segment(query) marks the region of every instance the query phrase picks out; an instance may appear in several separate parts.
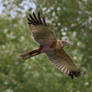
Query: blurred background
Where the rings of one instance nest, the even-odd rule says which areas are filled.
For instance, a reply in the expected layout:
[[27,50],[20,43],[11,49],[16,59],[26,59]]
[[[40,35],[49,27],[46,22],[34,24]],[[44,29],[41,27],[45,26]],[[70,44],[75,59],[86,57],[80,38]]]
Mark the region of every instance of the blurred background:
[[[92,0],[0,0],[0,92],[92,92]],[[85,75],[78,78],[73,79],[73,80],[56,69],[49,61],[45,54],[40,55],[24,61],[19,57],[19,53],[37,48],[39,46],[34,40],[28,26],[27,21],[28,14],[33,12],[34,11],[37,13],[39,10],[43,16],[45,16],[49,29],[51,29],[55,34],[58,40],[59,39],[64,39],[68,41],[71,45],[64,48],[67,53],[72,56],[75,61],[76,64],[81,71],[86,71]]]

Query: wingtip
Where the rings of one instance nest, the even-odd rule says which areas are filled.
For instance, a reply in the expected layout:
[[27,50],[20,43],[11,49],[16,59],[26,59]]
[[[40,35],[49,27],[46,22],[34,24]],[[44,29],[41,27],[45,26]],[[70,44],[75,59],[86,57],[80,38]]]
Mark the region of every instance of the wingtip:
[[32,14],[29,14],[28,20],[28,24],[38,25],[42,25],[47,26],[46,22],[44,17],[41,17],[40,12],[41,11],[38,11],[38,15],[37,17],[34,11],[33,10]]
[[33,12],[33,15],[36,16],[35,12]]
[[40,11],[38,11],[38,15],[40,15]]
[[77,71],[71,71],[69,74],[69,75],[73,80],[74,78],[75,77],[79,77],[81,72],[79,70]]

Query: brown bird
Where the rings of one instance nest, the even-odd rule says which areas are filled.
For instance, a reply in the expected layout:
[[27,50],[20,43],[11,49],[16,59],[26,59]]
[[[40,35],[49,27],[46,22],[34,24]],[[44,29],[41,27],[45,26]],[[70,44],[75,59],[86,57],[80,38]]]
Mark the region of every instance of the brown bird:
[[49,59],[56,67],[58,69],[62,72],[63,72],[72,78],[80,76],[80,72],[78,68],[77,70],[76,64],[75,66],[73,59],[65,52],[63,48],[67,45],[67,42],[62,40],[57,40],[54,34],[51,30],[49,30],[46,22],[44,17],[41,17],[39,11],[37,17],[33,11],[33,15],[29,14],[28,22],[30,29],[30,30],[32,33],[35,40],[39,43],[40,47],[38,49],[31,51],[23,53],[20,55],[24,60],[25,58],[25,60],[29,58],[37,55],[41,53],[45,53],[48,57]]

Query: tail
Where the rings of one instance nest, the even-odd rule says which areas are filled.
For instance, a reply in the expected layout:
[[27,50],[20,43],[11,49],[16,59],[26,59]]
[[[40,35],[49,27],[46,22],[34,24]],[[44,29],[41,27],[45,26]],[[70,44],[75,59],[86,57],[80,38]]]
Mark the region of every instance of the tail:
[[25,60],[29,58],[37,55],[41,53],[41,50],[39,49],[38,49],[31,51],[22,53],[21,55],[20,53],[21,58]]

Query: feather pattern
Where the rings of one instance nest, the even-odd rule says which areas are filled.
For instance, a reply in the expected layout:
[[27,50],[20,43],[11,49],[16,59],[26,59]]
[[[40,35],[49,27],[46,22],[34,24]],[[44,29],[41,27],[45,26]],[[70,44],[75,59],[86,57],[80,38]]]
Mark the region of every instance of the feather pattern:
[[40,12],[38,12],[38,16],[37,17],[33,11],[33,16],[30,14],[29,13],[28,24],[38,25],[42,24],[41,25],[47,26],[46,21],[44,17],[42,18],[41,19]]
[[70,78],[78,77],[80,75],[80,71],[78,70],[71,57],[65,52],[63,48],[60,48],[62,49],[52,51],[52,54],[51,51],[47,52],[46,53],[46,54],[51,62],[55,65],[57,69],[58,69],[62,72],[63,72],[68,75],[72,77]]
[[[57,40],[53,32],[47,28],[47,24],[45,20],[45,18],[40,16],[40,12],[39,11],[37,17],[33,11],[33,15],[31,14],[29,14],[28,22],[30,29],[30,30],[32,33],[34,38],[40,45],[41,46],[47,46],[45,45],[52,46],[50,45],[57,42]],[[80,71],[79,71],[74,63],[72,58],[65,52],[63,48],[59,49],[56,49],[52,51],[49,51],[45,52],[48,57],[50,60],[56,67],[58,69],[62,72],[63,72],[68,75],[72,78],[77,77],[80,75]]]
[[41,19],[40,12],[38,12],[38,16],[37,17],[33,11],[33,15],[31,14],[29,14],[28,22],[30,29],[30,30],[32,33],[34,38],[39,44],[43,46],[46,45],[50,45],[54,42],[56,42],[56,38],[53,32],[47,28],[47,25],[44,17],[42,18]]

